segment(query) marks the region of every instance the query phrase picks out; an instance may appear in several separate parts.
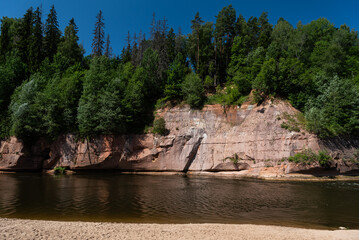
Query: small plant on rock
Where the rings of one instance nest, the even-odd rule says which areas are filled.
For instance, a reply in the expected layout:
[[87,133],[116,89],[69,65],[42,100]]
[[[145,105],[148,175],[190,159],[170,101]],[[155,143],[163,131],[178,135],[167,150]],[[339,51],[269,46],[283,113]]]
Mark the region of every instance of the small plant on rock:
[[66,168],[64,167],[58,166],[54,168],[54,174],[59,175],[64,175],[66,172]]
[[329,163],[331,159],[330,155],[325,151],[319,151],[318,155],[317,155],[319,163],[322,167],[328,167]]

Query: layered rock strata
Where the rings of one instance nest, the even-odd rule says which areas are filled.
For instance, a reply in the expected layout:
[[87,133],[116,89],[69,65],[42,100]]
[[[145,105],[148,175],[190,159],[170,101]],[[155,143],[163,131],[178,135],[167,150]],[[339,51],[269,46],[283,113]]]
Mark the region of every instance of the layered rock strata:
[[288,103],[280,100],[273,101],[268,100],[259,106],[244,104],[240,107],[223,107],[219,105],[209,105],[200,110],[190,110],[187,106],[161,110],[156,113],[165,120],[169,135],[163,136],[150,134],[132,135],[101,136],[93,139],[78,139],[73,135],[69,134],[61,136],[57,140],[50,144],[41,139],[30,147],[25,145],[19,140],[14,137],[0,143],[0,170],[30,170],[51,169],[58,165],[75,170],[104,169],[118,169],[124,171],[208,171],[213,172],[228,171],[241,172],[241,174],[254,177],[267,175],[277,177],[296,172],[315,174],[322,168],[317,162],[309,165],[289,163],[286,158],[309,148],[315,152],[321,149],[327,150],[335,160],[330,162],[326,168],[328,175],[331,171],[335,174],[351,173],[359,168],[357,162],[348,160],[353,158],[353,154],[359,146],[359,142],[355,140],[342,140],[320,141],[316,136],[304,130],[299,131],[291,131],[282,127],[286,120],[282,116],[294,116],[299,112]]

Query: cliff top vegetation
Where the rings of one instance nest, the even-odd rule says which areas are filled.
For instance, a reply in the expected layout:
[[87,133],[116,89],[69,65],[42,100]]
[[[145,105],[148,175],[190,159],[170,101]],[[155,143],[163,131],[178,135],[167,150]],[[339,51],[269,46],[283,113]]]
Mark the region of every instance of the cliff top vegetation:
[[295,27],[281,17],[275,26],[269,23],[267,13],[246,19],[229,4],[217,14],[215,23],[206,22],[198,12],[190,23],[192,32],[186,36],[170,27],[166,19],[158,20],[154,17],[151,26],[150,36],[146,38],[141,32],[133,37],[129,36],[120,56],[113,56],[110,37],[104,30],[105,24],[103,13],[99,11],[94,26],[91,55],[85,56],[77,34],[79,29],[72,17],[63,33],[59,30],[56,10],[53,5],[45,20],[40,8],[29,8],[21,19],[3,17],[1,21],[0,52],[0,138],[14,135],[25,140],[40,137],[54,138],[63,133],[73,132],[85,136],[103,134],[118,134],[140,132],[153,122],[155,106],[187,102],[192,108],[199,109],[206,103],[218,103],[226,105],[237,105],[246,100],[249,93],[253,91],[255,102],[259,103],[269,96],[287,99],[296,108],[303,112],[308,129],[324,138],[342,135],[357,135],[359,131],[359,50],[358,33],[346,25],[336,27],[324,17],[303,25],[300,21]]

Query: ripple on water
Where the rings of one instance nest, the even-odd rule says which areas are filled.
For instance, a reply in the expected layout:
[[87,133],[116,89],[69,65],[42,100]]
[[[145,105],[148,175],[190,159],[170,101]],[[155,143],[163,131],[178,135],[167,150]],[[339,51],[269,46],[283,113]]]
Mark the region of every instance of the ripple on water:
[[38,219],[98,221],[133,222],[161,222],[184,223],[208,222],[227,223],[250,223],[305,226],[340,227],[359,228],[359,182],[337,182],[317,183],[295,182],[270,182],[253,180],[222,179],[203,177],[164,176],[145,176],[110,174],[86,174],[56,177],[38,174],[2,174],[0,178],[0,216]]

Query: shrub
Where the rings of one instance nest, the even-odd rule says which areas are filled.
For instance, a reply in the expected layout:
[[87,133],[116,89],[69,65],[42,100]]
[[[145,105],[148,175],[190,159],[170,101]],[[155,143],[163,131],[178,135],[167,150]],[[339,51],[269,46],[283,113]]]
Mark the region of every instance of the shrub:
[[282,116],[282,118],[286,121],[281,124],[281,127],[290,131],[299,132],[301,128],[305,128],[305,119],[303,114],[302,113],[298,113],[293,115],[291,115],[287,113],[283,113]]
[[318,158],[319,164],[323,167],[327,167],[331,158],[327,152],[323,151],[319,151],[318,154]]
[[64,167],[58,166],[54,168],[54,174],[58,175],[62,175],[65,174],[66,170],[66,168]]
[[311,149],[307,149],[302,152],[298,153],[295,154],[295,155],[288,158],[288,161],[296,163],[310,164],[316,162],[317,162],[323,167],[327,167],[329,163],[332,159],[326,151],[319,151],[318,154],[314,153]]
[[154,120],[153,125],[153,131],[151,132],[156,133],[162,135],[164,135],[165,134],[167,130],[166,129],[166,124],[164,118],[158,118]]

